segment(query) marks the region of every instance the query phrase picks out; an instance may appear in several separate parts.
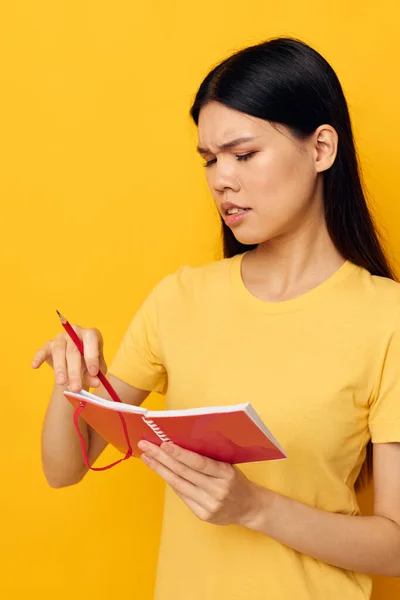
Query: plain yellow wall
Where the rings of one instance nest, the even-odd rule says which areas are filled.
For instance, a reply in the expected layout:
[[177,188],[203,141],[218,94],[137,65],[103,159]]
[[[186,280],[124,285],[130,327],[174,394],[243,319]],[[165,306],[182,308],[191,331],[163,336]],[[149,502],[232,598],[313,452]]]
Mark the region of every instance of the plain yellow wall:
[[[195,152],[196,133],[187,116],[191,100],[206,70],[230,52],[272,36],[294,35],[313,45],[331,62],[342,82],[349,103],[366,180],[376,212],[397,258],[400,250],[399,153],[398,3],[337,0],[329,4],[314,0],[281,2],[204,0],[197,2],[156,0],[146,3],[124,0],[13,0],[0,5],[0,60],[1,312],[2,385],[0,598],[11,600],[33,595],[43,599],[128,597],[151,600],[162,505],[162,484],[141,464],[133,460],[105,473],[90,473],[81,485],[57,491],[46,485],[40,466],[40,431],[52,383],[51,370],[30,371],[31,358],[37,347],[60,331],[56,308],[73,322],[100,328],[106,340],[106,356],[109,362],[134,311],[159,278],[183,264],[198,264],[214,259],[218,235],[217,222],[199,158]],[[395,599],[400,591],[399,580],[377,578],[374,598]],[[163,398],[153,395],[146,403],[161,408]],[[365,510],[371,510],[371,494],[362,499]],[[109,448],[100,462],[117,457]]]

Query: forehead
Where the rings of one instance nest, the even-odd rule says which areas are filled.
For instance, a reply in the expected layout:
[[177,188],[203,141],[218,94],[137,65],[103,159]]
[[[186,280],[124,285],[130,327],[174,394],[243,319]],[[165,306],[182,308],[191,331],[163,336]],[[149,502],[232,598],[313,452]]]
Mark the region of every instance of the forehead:
[[270,122],[234,109],[214,101],[205,105],[200,111],[198,125],[198,150],[201,154],[205,151],[215,153],[218,149],[225,150],[229,150],[237,145],[229,142],[244,139],[243,144],[248,137],[259,142],[264,142],[275,145],[293,143],[294,139],[289,129],[280,123]]
[[203,147],[218,146],[235,138],[250,137],[257,137],[271,135],[274,129],[269,122],[225,106],[217,102],[213,101],[204,106],[200,111],[198,125],[198,132],[199,146]]
[[260,129],[265,128],[269,125],[267,121],[262,120],[219,103],[220,102],[209,102],[200,110],[198,127],[199,139],[201,140],[203,136],[208,136],[213,133],[215,138],[215,134],[227,136],[239,134],[243,135],[248,134],[260,133]]

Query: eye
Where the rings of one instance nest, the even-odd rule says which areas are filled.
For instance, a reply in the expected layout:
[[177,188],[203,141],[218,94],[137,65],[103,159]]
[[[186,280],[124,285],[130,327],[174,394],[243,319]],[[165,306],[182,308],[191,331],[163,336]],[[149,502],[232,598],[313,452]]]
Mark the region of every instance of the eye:
[[207,168],[208,167],[215,163],[216,161],[216,159],[211,159],[213,160],[207,161],[204,165],[203,163],[203,167]]
[[[254,151],[243,155],[237,155],[236,157],[238,161],[245,161],[252,157],[256,152]],[[216,162],[216,159],[213,159],[202,165],[206,168],[209,167]]]
[[245,161],[252,157],[255,153],[254,151],[249,153],[248,153],[244,155],[238,155],[237,158],[238,161]]

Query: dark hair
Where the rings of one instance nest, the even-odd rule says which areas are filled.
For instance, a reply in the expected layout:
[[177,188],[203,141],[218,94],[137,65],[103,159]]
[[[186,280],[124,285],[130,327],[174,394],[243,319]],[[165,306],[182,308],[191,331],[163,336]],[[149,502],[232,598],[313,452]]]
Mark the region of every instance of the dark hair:
[[[190,111],[190,115],[197,127],[201,108],[211,101],[216,101],[228,107],[270,122],[285,125],[297,139],[307,139],[321,124],[330,124],[338,133],[338,149],[334,163],[323,175],[324,207],[327,228],[334,245],[344,258],[376,275],[396,279],[380,242],[364,193],[348,108],[341,85],[334,70],[320,54],[303,42],[295,38],[277,37],[240,50],[215,66],[201,83]],[[231,257],[257,247],[240,243],[221,218],[222,225],[224,257]],[[369,441],[366,452],[366,458],[355,488],[360,488],[370,480],[372,473],[372,445]]]

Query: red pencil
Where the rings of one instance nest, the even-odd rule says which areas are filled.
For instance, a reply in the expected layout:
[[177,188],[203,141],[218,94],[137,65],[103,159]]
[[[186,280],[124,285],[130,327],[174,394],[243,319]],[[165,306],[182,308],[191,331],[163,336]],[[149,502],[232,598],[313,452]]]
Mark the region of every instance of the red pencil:
[[[60,314],[59,311],[56,311],[60,319],[61,323],[63,327],[77,347],[81,355],[84,356],[84,348],[82,340],[78,336],[70,324],[67,319]],[[97,376],[114,401],[118,402],[122,402],[118,395],[107,379],[103,373],[99,369]]]

